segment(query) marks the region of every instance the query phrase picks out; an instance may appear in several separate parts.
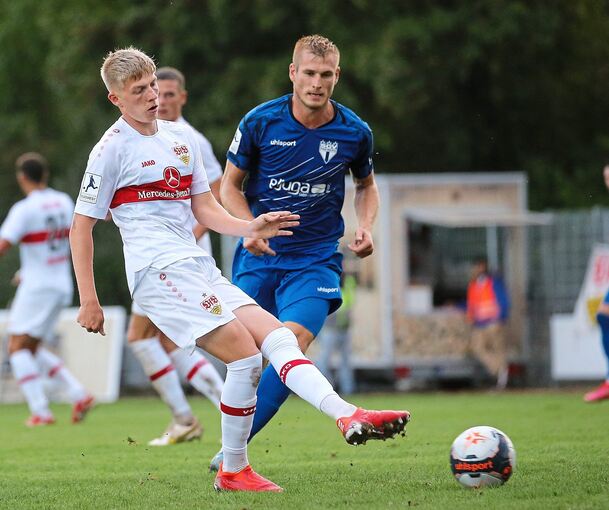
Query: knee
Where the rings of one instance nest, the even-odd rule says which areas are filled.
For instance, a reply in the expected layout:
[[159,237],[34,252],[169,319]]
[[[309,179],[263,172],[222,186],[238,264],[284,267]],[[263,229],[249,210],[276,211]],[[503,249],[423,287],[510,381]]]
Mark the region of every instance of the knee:
[[11,336],[8,343],[8,350],[9,356],[20,350],[24,350],[25,349],[29,350],[33,353],[36,351],[37,341],[25,335],[21,335],[19,336]]
[[290,349],[296,349],[302,352],[300,348],[296,337],[292,331],[287,327],[281,327],[272,331],[264,340],[261,347],[261,351],[264,358],[269,359],[275,353],[287,348]]
[[133,314],[127,332],[127,339],[129,343],[154,337],[158,334],[156,326],[146,317]]
[[315,337],[311,331],[304,327],[298,324],[290,323],[287,327],[295,335],[298,346],[303,353],[307,353],[306,352],[312,343]]
[[227,371],[227,375],[230,374],[232,378],[237,378],[243,381],[247,380],[248,384],[251,384],[253,388],[257,388],[262,372],[262,353],[257,353],[257,354],[231,362],[226,364]]
[[163,348],[167,353],[170,353],[179,348],[178,347],[172,340],[171,340],[165,335],[162,333],[160,333],[159,336],[160,341]]

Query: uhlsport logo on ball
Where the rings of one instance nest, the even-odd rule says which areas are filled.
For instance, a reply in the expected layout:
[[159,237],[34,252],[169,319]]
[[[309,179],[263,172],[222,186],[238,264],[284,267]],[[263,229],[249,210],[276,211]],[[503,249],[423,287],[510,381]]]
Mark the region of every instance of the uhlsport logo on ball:
[[450,459],[452,472],[459,483],[466,487],[475,488],[501,485],[509,479],[515,467],[515,450],[509,437],[498,429],[488,426],[477,426],[466,430],[457,437],[451,446]]

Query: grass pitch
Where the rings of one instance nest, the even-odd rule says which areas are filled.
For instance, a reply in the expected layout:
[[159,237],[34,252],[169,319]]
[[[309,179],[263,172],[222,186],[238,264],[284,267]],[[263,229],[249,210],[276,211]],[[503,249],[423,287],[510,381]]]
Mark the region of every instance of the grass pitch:
[[[69,406],[54,406],[57,425],[31,430],[21,425],[27,416],[26,406],[0,406],[0,508],[16,508],[269,509],[384,509],[388,508],[515,509],[609,508],[609,402],[593,405],[582,403],[580,393],[526,392],[499,394],[481,393],[356,395],[350,400],[365,407],[410,409],[413,416],[405,438],[353,447],[347,446],[332,421],[295,397],[290,398],[278,416],[250,445],[250,459],[255,469],[286,489],[283,494],[214,493],[213,475],[207,472],[207,463],[220,446],[219,413],[203,398],[190,399],[206,430],[202,441],[168,447],[148,447],[146,442],[160,433],[170,418],[161,401],[151,398],[129,398],[112,405],[99,405],[82,425],[69,425]],[[500,428],[512,438],[517,452],[517,468],[507,484],[497,489],[465,490],[451,476],[448,459],[450,444],[459,433],[470,426],[483,424]]]

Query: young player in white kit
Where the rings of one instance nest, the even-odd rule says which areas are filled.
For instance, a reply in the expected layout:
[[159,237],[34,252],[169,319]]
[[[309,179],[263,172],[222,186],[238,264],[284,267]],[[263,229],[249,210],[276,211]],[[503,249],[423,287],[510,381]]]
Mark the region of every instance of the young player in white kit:
[[298,216],[285,212],[266,213],[250,221],[240,220],[228,214],[211,195],[203,167],[191,133],[178,124],[157,121],[158,93],[154,62],[138,49],[130,48],[110,53],[105,60],[101,72],[110,100],[123,114],[92,150],[83,183],[94,182],[98,189],[80,193],[70,235],[74,265],[81,301],[78,323],[88,331],[104,333],[104,315],[96,294],[93,271],[93,226],[110,210],[123,238],[127,276],[133,299],[165,334],[184,349],[198,345],[226,363],[227,374],[221,400],[223,461],[213,484],[218,490],[281,491],[279,486],[255,473],[248,464],[247,442],[256,402],[256,389],[264,354],[290,389],[336,421],[347,442],[353,444],[362,443],[369,439],[387,439],[402,431],[410,416],[407,411],[365,411],[341,399],[322,375],[302,353],[292,332],[222,276],[211,258],[195,244],[188,220],[190,208],[198,222],[218,232],[232,235],[259,238],[291,234],[285,229],[298,226]]
[[[156,391],[167,404],[172,414],[172,420],[161,436],[150,441],[149,445],[162,446],[175,444],[200,438],[202,434],[202,427],[194,415],[181,386],[180,379],[185,380],[206,397],[219,409],[220,399],[224,381],[214,366],[199,351],[188,352],[179,348],[156,327],[137,304],[133,303],[127,338],[132,351],[141,364]],[[218,199],[222,169],[213,152],[210,142],[187,122],[182,115],[182,109],[187,99],[184,75],[175,68],[165,67],[157,70],[156,74],[159,88],[159,106],[158,117],[163,120],[178,122],[192,129],[207,175],[212,194]],[[193,216],[193,232],[198,244],[211,255],[211,243],[207,229],[198,224]]]
[[0,255],[4,254],[12,245],[20,245],[20,283],[10,311],[8,328],[10,361],[13,373],[27,401],[31,414],[25,425],[32,426],[48,425],[55,422],[43,387],[42,376],[47,376],[58,382],[73,404],[72,423],[80,422],[93,404],[93,399],[73,376],[56,355],[39,344],[52,336],[60,311],[72,301],[73,287],[69,251],[68,234],[74,206],[70,196],[47,187],[48,167],[46,160],[38,153],[26,153],[18,158],[16,164],[18,185],[26,196],[12,207],[0,230]]

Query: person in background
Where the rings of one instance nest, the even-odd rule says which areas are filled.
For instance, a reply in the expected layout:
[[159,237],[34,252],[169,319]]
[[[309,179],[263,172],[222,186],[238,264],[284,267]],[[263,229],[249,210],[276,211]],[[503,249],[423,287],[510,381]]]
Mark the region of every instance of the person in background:
[[57,355],[40,344],[52,335],[61,310],[72,302],[73,289],[68,234],[75,203],[68,195],[47,186],[49,172],[47,160],[38,153],[31,152],[21,155],[16,162],[16,179],[25,197],[12,206],[0,230],[0,256],[4,255],[12,245],[19,245],[21,266],[13,282],[19,286],[11,307],[8,326],[9,340],[8,352],[13,374],[28,404],[31,414],[25,425],[30,427],[50,425],[56,421],[49,407],[49,400],[45,393],[42,376],[47,376],[55,381],[73,404],[71,419],[73,423],[81,422],[94,403],[94,399],[68,369]]
[[[602,344],[607,362],[609,368],[609,292],[607,292],[597,311],[596,318],[600,328]],[[607,377],[596,389],[589,392],[584,395],[585,402],[598,402],[604,400],[609,399],[609,369],[608,367]],[[605,185],[609,190],[609,164],[603,168],[603,174]]]
[[504,284],[500,276],[489,273],[487,259],[478,259],[473,263],[472,276],[467,289],[466,312],[468,321],[472,326],[472,333],[470,345],[470,352],[483,364],[486,369],[496,380],[498,389],[503,389],[507,386],[508,371],[507,348],[505,334],[505,324],[509,316],[509,298]]

